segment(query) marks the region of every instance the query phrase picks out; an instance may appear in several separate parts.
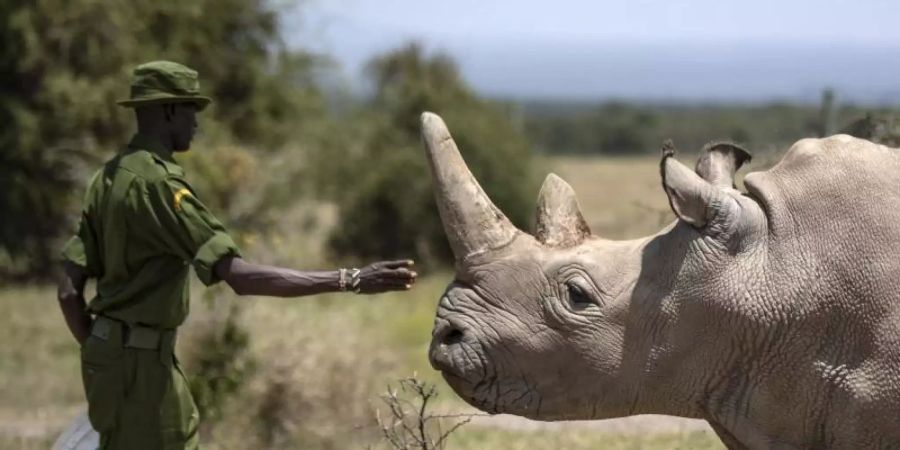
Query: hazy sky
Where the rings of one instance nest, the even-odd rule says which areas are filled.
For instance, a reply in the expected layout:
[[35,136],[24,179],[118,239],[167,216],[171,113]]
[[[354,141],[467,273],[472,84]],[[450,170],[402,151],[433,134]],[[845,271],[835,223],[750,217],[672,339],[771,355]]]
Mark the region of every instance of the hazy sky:
[[868,101],[900,101],[900,2],[823,0],[815,1],[761,0],[740,2],[723,0],[672,1],[460,0],[451,1],[407,0],[310,0],[295,14],[284,18],[290,43],[331,53],[352,80],[359,76],[364,60],[414,39],[455,56],[467,80],[486,95],[522,97],[601,98],[748,100],[779,98],[812,99],[825,86],[834,86],[846,96]]

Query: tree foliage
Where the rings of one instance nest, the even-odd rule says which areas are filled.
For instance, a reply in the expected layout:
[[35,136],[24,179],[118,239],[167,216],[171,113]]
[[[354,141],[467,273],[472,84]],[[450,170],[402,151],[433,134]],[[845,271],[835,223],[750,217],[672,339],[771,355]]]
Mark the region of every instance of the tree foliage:
[[0,212],[0,253],[29,266],[30,272],[48,267],[66,227],[62,226],[77,208],[78,195],[88,171],[125,143],[131,130],[132,114],[114,103],[127,96],[131,69],[139,63],[154,59],[167,59],[182,62],[200,71],[202,90],[216,100],[200,124],[208,136],[219,136],[267,148],[279,146],[298,130],[292,120],[298,113],[321,113],[322,103],[311,81],[314,58],[306,54],[289,51],[281,44],[278,17],[281,8],[266,0],[209,0],[145,2],[86,0],[37,0],[33,2],[1,2],[0,9],[0,121]]
[[337,160],[342,162],[329,177],[339,181],[332,186],[340,208],[340,220],[331,240],[331,246],[338,254],[372,258],[412,256],[425,263],[447,261],[450,255],[433,197],[426,159],[421,144],[419,118],[423,111],[435,111],[446,120],[465,159],[485,190],[514,223],[527,228],[536,193],[529,147],[521,132],[515,128],[503,108],[477,97],[461,78],[452,60],[442,55],[430,55],[414,44],[374,59],[367,68],[375,91],[365,114],[354,122],[369,123],[359,128],[358,148],[349,148],[338,158],[328,159],[332,164]]

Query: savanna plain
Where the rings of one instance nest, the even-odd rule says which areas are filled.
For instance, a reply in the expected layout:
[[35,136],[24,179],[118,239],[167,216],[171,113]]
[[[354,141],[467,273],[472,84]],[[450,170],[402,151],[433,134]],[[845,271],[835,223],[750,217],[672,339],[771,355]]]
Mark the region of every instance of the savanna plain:
[[[289,448],[320,449],[368,448],[389,449],[376,417],[389,417],[383,397],[390,389],[397,390],[400,379],[411,377],[436,386],[437,397],[428,405],[432,414],[452,416],[440,424],[444,432],[470,413],[472,420],[454,431],[444,443],[447,449],[719,449],[723,447],[705,422],[653,416],[594,422],[540,423],[506,415],[485,416],[463,403],[430,367],[426,357],[436,303],[453,273],[425,271],[412,292],[368,297],[325,295],[304,299],[237,298],[227,287],[194,288],[191,317],[179,336],[179,354],[189,375],[212,372],[218,399],[201,429],[205,449]],[[54,287],[49,284],[0,288],[0,437],[0,449],[46,449],[65,426],[84,409],[76,344],[68,334],[56,303]],[[573,185],[594,233],[609,238],[633,238],[653,233],[673,219],[660,186],[657,157],[554,157],[541,160],[540,171],[555,172]],[[241,236],[248,257],[300,268],[317,268],[324,261],[320,243],[335,220],[331,206],[303,204],[286,213],[282,232],[267,236]],[[208,354],[224,350],[225,356],[218,373]],[[242,330],[237,339],[228,324],[233,323]],[[693,155],[680,155],[683,162],[693,164]],[[243,349],[235,354],[228,353],[229,344]]]

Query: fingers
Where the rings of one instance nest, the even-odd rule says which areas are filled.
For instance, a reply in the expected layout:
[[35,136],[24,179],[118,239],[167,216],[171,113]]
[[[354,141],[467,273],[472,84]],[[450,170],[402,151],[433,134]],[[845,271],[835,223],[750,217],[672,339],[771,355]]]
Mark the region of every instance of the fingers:
[[372,283],[371,285],[363,286],[361,292],[365,294],[371,294],[390,291],[402,291],[411,289],[415,281],[414,279],[409,280],[400,279],[396,278],[390,279],[381,279]]
[[410,270],[414,264],[414,260],[409,259],[402,260],[380,261],[369,265],[367,268],[372,271],[363,276],[361,292],[368,294],[391,291],[398,291],[409,290],[415,282],[418,275],[415,271]]
[[381,267],[391,269],[409,268],[414,265],[414,261],[410,259],[405,259],[403,260],[383,261],[375,264]]
[[418,273],[405,268],[393,270],[386,270],[379,275],[384,278],[389,279],[398,279],[411,281],[416,279]]

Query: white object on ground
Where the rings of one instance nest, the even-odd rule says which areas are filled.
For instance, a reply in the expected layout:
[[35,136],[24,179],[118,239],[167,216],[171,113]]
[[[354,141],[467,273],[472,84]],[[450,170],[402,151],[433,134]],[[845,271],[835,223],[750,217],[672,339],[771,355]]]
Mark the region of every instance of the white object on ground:
[[82,412],[72,422],[59,437],[53,445],[52,450],[95,450],[99,448],[99,435],[92,427],[90,423],[86,412]]

